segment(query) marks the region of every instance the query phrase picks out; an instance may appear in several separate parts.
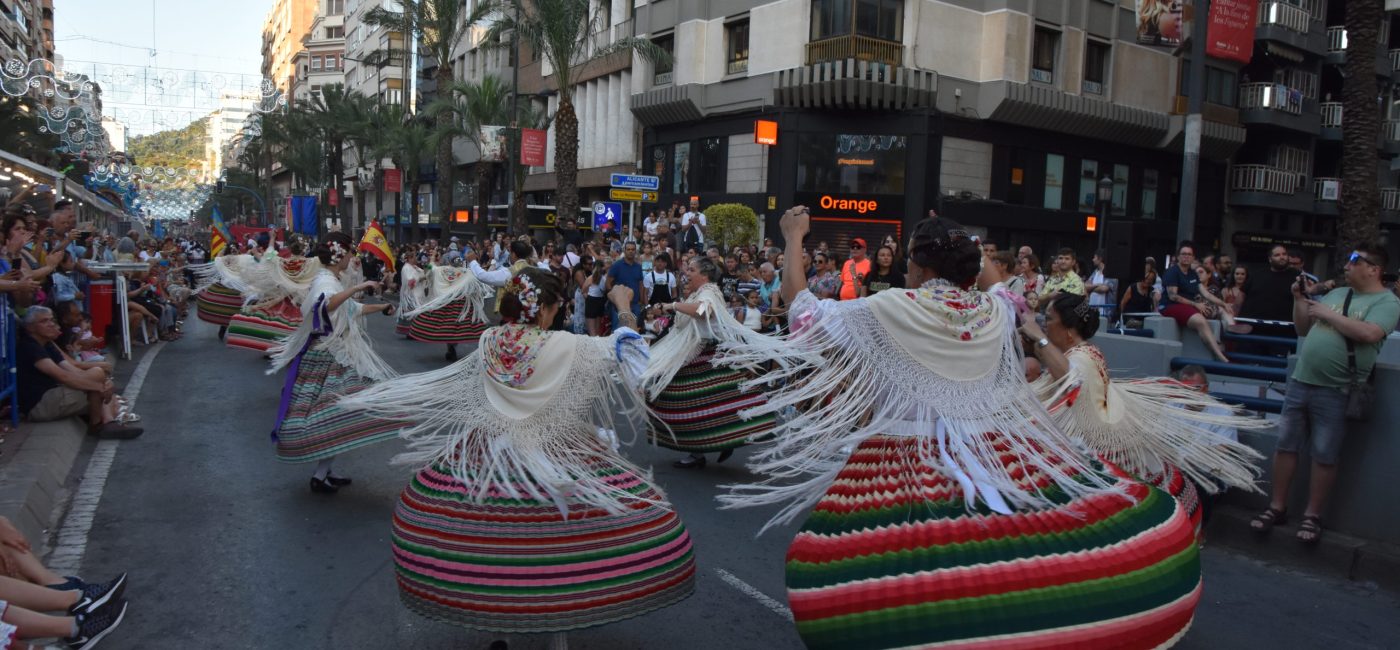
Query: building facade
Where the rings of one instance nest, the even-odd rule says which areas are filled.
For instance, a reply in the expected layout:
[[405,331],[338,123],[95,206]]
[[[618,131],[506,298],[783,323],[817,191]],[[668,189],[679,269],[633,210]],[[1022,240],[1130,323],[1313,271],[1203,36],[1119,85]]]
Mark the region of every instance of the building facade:
[[275,0],[264,22],[262,37],[262,75],[273,83],[281,92],[290,94],[296,75],[295,60],[303,48],[302,39],[307,34],[323,2],[343,2],[343,0]]
[[322,0],[321,6],[307,33],[302,36],[302,48],[297,54],[295,60],[296,77],[292,84],[291,97],[294,102],[306,103],[321,92],[322,87],[333,84],[344,84],[345,28],[344,1]]
[[4,61],[19,60],[25,63],[38,59],[52,62],[54,58],[54,9],[52,0],[0,0],[0,34],[0,55]]

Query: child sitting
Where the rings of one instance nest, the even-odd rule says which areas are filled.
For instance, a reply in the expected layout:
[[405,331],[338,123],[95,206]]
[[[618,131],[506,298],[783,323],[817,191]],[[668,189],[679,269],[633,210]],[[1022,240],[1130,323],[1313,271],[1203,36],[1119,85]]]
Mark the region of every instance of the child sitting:
[[105,345],[105,340],[94,335],[92,331],[92,320],[89,314],[84,314],[81,325],[73,328],[75,336],[75,346],[79,360],[85,362],[104,362],[105,356],[101,353]]

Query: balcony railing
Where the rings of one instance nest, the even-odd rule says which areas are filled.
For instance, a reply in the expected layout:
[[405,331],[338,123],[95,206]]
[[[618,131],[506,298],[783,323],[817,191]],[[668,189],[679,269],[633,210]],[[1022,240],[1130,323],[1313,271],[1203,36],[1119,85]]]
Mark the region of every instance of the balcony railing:
[[1258,26],[1277,25],[1302,34],[1308,33],[1311,16],[1307,11],[1291,4],[1279,1],[1266,1],[1260,3],[1257,21]]
[[901,43],[858,35],[846,35],[807,43],[806,56],[806,64],[811,64],[850,59],[864,60],[878,62],[897,67],[902,64],[904,47]]
[[1381,193],[1381,209],[1385,211],[1400,211],[1400,188],[1382,188]]
[[1280,110],[1295,114],[1301,114],[1303,92],[1282,84],[1267,82],[1242,83],[1240,87],[1239,109],[1263,109]]
[[1328,27],[1327,33],[1328,43],[1328,51],[1331,53],[1345,52],[1347,48],[1347,32],[1345,27],[1341,26]]
[[664,85],[672,83],[673,79],[673,72],[668,71],[666,72],[659,72],[654,75],[653,85]]
[[1340,128],[1342,124],[1343,106],[1341,102],[1325,102],[1320,105],[1322,116],[1322,127],[1327,128]]
[[1382,127],[1382,131],[1384,135],[1385,140],[1391,142],[1400,142],[1400,120],[1390,119],[1392,120],[1385,120]]
[[1295,194],[1299,188],[1300,176],[1296,173],[1280,168],[1263,165],[1233,165],[1230,170],[1230,191],[1259,192],[1267,192],[1288,195]]
[[1392,49],[1388,51],[1390,63],[1391,72],[1400,71],[1400,49]]
[[1337,178],[1319,177],[1314,180],[1314,196],[1315,200],[1323,202],[1335,202],[1339,200],[1340,194],[1341,181]]

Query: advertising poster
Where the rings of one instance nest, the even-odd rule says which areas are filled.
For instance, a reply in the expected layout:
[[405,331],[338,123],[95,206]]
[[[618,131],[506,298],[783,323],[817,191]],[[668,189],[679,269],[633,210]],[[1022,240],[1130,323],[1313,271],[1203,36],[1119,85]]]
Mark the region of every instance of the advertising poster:
[[1257,3],[1253,0],[1212,0],[1207,28],[1206,52],[1209,56],[1246,63],[1251,61],[1253,50]]
[[1184,38],[1188,34],[1192,12],[1191,0],[1136,0],[1137,35],[1139,44],[1169,47],[1175,47],[1181,44]]

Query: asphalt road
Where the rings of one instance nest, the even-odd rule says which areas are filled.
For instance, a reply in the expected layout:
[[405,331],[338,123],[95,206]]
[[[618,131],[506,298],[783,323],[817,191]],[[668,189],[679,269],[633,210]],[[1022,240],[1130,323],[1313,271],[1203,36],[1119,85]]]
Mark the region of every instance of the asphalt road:
[[[306,483],[313,466],[278,463],[268,441],[283,377],[264,375],[265,362],[252,352],[224,348],[209,325],[197,323],[182,341],[164,347],[152,366],[137,404],[147,434],[120,446],[90,533],[82,574],[93,580],[129,570],[131,608],[122,627],[102,643],[104,648],[398,648],[467,650],[486,647],[496,636],[434,623],[410,613],[399,604],[390,560],[389,521],[398,494],[413,471],[388,463],[401,446],[396,440],[352,452],[337,460],[337,472],[354,477],[355,484],[332,496],[311,494]],[[783,616],[782,560],[793,528],[779,528],[754,538],[768,511],[718,511],[712,499],[723,483],[746,480],[742,451],[726,464],[695,472],[671,468],[677,453],[638,444],[626,452],[639,464],[654,467],[656,482],[667,490],[695,540],[699,574],[697,593],[680,604],[644,617],[569,635],[569,647],[600,650],[653,649],[779,650],[803,647],[789,619]],[[1180,648],[1394,648],[1400,636],[1400,600],[1373,587],[1298,574],[1215,549],[1205,550],[1206,590],[1193,629]],[[392,318],[370,317],[380,353],[403,373],[444,366],[442,346],[413,343],[392,335]],[[546,648],[544,637],[510,637],[511,648]]]

